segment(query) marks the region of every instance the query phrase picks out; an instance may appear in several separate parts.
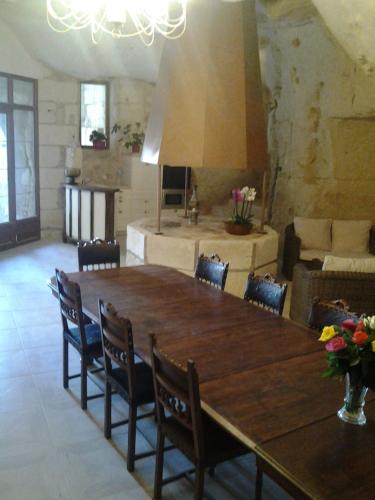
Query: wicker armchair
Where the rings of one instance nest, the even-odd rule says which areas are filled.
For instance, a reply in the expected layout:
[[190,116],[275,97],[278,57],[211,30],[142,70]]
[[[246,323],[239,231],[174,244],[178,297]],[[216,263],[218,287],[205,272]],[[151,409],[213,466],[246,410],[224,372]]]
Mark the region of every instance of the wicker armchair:
[[[293,222],[292,224],[287,225],[285,229],[284,250],[282,271],[287,280],[292,280],[293,274],[293,269],[296,263],[300,262],[305,263],[309,261],[300,260],[301,244],[301,239],[296,235]],[[370,231],[369,240],[369,252],[375,255],[375,226],[373,226]]]
[[350,303],[351,309],[359,315],[365,313],[369,315],[375,315],[375,273],[344,272],[342,271],[324,271],[310,268],[304,264],[299,263],[294,266],[290,313],[290,318],[300,323],[308,324],[310,310],[314,297],[318,297],[322,300],[333,300],[339,297]]

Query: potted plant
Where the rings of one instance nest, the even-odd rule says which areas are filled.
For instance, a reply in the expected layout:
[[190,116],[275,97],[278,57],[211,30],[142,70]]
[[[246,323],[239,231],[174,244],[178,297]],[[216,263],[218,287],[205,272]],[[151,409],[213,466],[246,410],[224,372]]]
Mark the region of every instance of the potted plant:
[[93,130],[89,137],[89,139],[93,144],[93,148],[96,149],[100,149],[102,150],[106,148],[106,143],[107,139],[104,133],[101,132],[96,130]]
[[241,189],[237,188],[232,190],[232,198],[234,205],[232,219],[225,222],[225,229],[229,234],[240,235],[245,235],[250,233],[252,228],[251,218],[252,220],[252,207],[256,196],[256,192],[255,188],[250,188],[246,186]]
[[145,135],[142,129],[140,122],[136,122],[134,125],[128,124],[123,126],[120,124],[116,123],[113,125],[111,133],[115,134],[120,131],[123,135],[120,137],[119,142],[122,142],[127,149],[131,149],[132,153],[139,153],[144,141]]

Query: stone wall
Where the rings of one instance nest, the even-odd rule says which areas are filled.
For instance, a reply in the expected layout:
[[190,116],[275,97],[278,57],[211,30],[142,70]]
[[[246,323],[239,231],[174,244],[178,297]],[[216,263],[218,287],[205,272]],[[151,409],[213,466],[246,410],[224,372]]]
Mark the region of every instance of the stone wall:
[[63,209],[64,205],[62,184],[64,180],[64,174],[66,154],[66,148],[73,142],[78,139],[79,113],[79,81],[59,74],[55,74],[38,81],[39,109],[39,156],[40,178],[40,200],[42,237],[60,237],[62,233],[63,221]]
[[268,111],[268,131],[272,171],[270,213],[272,225],[281,232],[294,215],[348,219],[372,219],[375,223],[375,165],[373,133],[375,113],[375,79],[352,60],[331,34],[317,11],[309,9],[306,16],[273,16],[271,8],[282,1],[258,0],[258,22],[263,78]]
[[[123,125],[130,123],[133,124],[140,122],[144,131],[150,110],[153,88],[153,84],[141,81],[125,78],[110,80],[110,128],[116,123]],[[110,135],[110,149],[101,151],[88,149],[83,150],[83,162],[82,175],[81,179],[87,183],[96,183],[121,186],[126,184],[125,155],[132,153],[117,141],[122,136],[118,131],[117,135]]]

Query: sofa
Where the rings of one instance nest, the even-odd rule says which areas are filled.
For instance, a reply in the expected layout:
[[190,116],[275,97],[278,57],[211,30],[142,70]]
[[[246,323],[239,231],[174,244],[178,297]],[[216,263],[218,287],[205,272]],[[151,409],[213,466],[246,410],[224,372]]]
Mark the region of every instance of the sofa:
[[360,221],[346,220],[318,219],[299,217],[295,217],[294,222],[288,225],[285,229],[284,250],[282,271],[284,275],[288,280],[292,280],[294,266],[298,263],[310,263],[314,261],[319,261],[322,265],[326,256],[332,255],[336,257],[350,258],[352,259],[375,258],[375,227],[371,221],[365,220]]
[[320,261],[316,260],[309,263],[297,263],[294,267],[290,309],[290,318],[300,323],[307,325],[311,308],[314,298],[318,297],[320,300],[327,301],[338,299],[344,299],[350,307],[350,310],[358,314],[375,315],[375,272],[332,271],[322,270]]

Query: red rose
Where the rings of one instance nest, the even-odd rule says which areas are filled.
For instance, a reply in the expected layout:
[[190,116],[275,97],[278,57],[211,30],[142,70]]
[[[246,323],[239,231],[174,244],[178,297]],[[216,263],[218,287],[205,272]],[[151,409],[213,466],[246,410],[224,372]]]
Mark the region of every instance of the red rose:
[[364,345],[367,341],[368,339],[368,335],[366,332],[362,331],[356,331],[353,335],[352,340],[356,345],[360,346]]
[[346,348],[347,346],[346,342],[345,341],[342,337],[337,336],[328,341],[325,345],[325,349],[330,352],[335,352]]
[[364,323],[361,319],[357,324],[356,326],[356,330],[359,331],[363,331],[364,327]]
[[357,323],[352,319],[347,319],[343,321],[341,325],[342,327],[342,328],[350,330],[353,332],[355,331],[357,327]]

